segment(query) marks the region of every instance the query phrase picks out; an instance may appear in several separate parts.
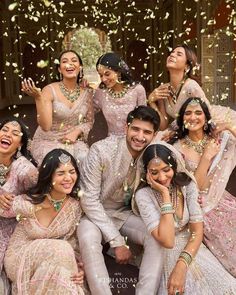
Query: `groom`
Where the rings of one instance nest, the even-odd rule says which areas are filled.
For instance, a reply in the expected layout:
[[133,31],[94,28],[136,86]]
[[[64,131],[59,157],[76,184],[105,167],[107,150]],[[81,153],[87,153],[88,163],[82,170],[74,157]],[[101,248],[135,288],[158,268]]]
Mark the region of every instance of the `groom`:
[[136,244],[143,245],[144,251],[139,273],[139,280],[136,286],[136,295],[153,295],[157,293],[162,269],[162,248],[146,230],[146,228],[141,218],[133,214],[130,205],[133,193],[140,179],[140,168],[138,160],[142,152],[152,140],[156,134],[160,123],[160,119],[158,115],[152,108],[145,106],[139,106],[129,113],[127,119],[126,136],[122,137],[110,137],[93,144],[88,155],[81,168],[81,189],[84,193],[81,199],[81,205],[86,215],[81,220],[77,232],[86,275],[92,295],[112,295],[109,285],[109,276],[104,262],[104,258],[102,252],[102,242],[109,242],[110,246],[114,251],[117,263],[124,264],[128,263],[132,255],[126,244],[126,238]]

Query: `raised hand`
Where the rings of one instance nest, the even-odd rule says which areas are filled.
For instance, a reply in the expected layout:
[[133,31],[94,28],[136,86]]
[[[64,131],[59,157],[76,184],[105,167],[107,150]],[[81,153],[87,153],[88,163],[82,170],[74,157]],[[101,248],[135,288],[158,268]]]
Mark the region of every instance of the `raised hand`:
[[27,78],[29,79],[25,79],[20,83],[22,84],[22,88],[21,90],[28,95],[34,97],[36,99],[40,98],[41,94],[41,89],[37,87],[36,86],[34,82],[31,78]]

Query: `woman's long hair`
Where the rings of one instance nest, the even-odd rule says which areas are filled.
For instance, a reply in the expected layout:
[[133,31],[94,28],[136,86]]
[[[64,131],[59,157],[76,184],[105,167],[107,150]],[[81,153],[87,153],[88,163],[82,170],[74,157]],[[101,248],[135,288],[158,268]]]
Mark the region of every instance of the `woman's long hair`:
[[186,127],[185,129],[184,116],[185,112],[187,107],[193,100],[197,102],[201,107],[204,113],[206,118],[207,128],[205,128],[204,133],[208,134],[209,135],[213,130],[213,126],[211,122],[211,117],[210,112],[207,105],[201,98],[197,97],[189,97],[183,104],[180,109],[177,117],[176,121],[178,128],[176,132],[176,135],[168,142],[171,144],[172,144],[178,140],[184,138],[187,134],[188,136],[189,131]]
[[[172,179],[171,183],[176,186],[184,186],[189,184],[191,180],[191,179],[186,173],[182,172],[177,172],[177,162],[173,155],[171,150],[169,150],[166,146],[159,144],[152,144],[147,147],[143,154],[142,158],[145,172],[147,173],[148,166],[149,162],[155,158],[159,158],[173,169],[174,175]],[[139,188],[149,185],[144,180]]]
[[[37,166],[37,164],[33,157],[32,156],[28,148],[30,139],[29,140],[29,135],[28,128],[21,119],[14,117],[9,117],[0,122],[0,130],[6,124],[10,122],[16,121],[20,126],[22,134],[21,139],[21,149],[20,151],[22,155],[23,156],[31,162],[32,162],[33,165]],[[15,159],[17,159],[17,149],[13,157]]]
[[[113,52],[108,52],[110,53],[106,53],[99,57],[98,61],[97,61],[96,65],[97,71],[100,64],[101,65],[107,67],[107,68],[116,72],[121,75],[120,76],[121,82],[128,85],[133,85],[137,83],[138,82],[135,82],[131,74],[130,70],[128,66],[125,62],[120,56]],[[101,88],[106,88],[105,84],[102,81],[99,86]]]
[[43,202],[46,198],[46,194],[50,193],[50,191],[52,187],[52,180],[53,174],[57,168],[58,168],[61,163],[59,157],[64,154],[67,156],[69,156],[71,160],[71,164],[72,164],[77,174],[77,179],[70,195],[72,197],[76,199],[79,188],[79,172],[76,161],[72,155],[68,152],[66,150],[60,149],[55,149],[51,151],[45,156],[39,169],[39,172],[37,184],[27,192],[28,197],[30,202],[34,204],[38,204]]

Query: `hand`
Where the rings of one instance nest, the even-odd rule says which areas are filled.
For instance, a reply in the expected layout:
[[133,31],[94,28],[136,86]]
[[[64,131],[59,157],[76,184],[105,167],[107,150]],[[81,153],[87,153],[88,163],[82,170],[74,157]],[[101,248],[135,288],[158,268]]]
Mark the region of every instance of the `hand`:
[[200,194],[198,197],[198,203],[199,203],[201,208],[203,208],[205,203],[205,197],[204,196]]
[[82,81],[80,83],[81,88],[84,89],[88,87],[89,87],[89,83],[87,79],[82,79]]
[[211,139],[210,141],[205,148],[203,155],[204,158],[210,161],[217,155],[220,150],[220,144],[219,140]]
[[128,247],[126,245],[122,245],[124,246],[115,247],[114,252],[115,252],[116,262],[120,264],[127,264],[131,258],[132,256],[132,254]]
[[71,144],[75,143],[78,138],[81,134],[82,133],[81,129],[77,128],[79,129],[76,129],[66,135],[65,135],[63,139],[61,139],[61,142],[67,144]]
[[151,94],[150,94],[148,99],[149,103],[154,103],[158,101],[159,100],[167,99],[169,97],[170,93],[168,87],[168,86],[166,83],[165,85],[161,85],[157,88],[153,90]]
[[25,79],[20,83],[22,84],[22,88],[21,90],[28,95],[34,97],[35,99],[40,98],[41,94],[41,89],[36,87],[34,81],[30,78],[26,79]]
[[84,272],[85,271],[81,270],[79,272],[75,274],[70,277],[72,279],[70,280],[74,282],[74,283],[79,285],[82,286],[84,282]]
[[187,268],[184,262],[178,261],[170,275],[167,286],[168,290],[168,295],[175,295],[178,290],[180,295],[181,295],[184,293],[184,289],[186,277]]
[[222,131],[229,130],[230,132],[231,128],[230,123],[226,122],[228,123],[222,122],[218,122],[215,126],[215,127],[212,133],[213,137],[218,137]]
[[162,185],[153,179],[152,176],[149,171],[148,171],[146,175],[147,182],[150,186],[152,188],[159,192],[163,196],[169,196],[169,191],[168,187],[166,187]]
[[0,195],[0,208],[4,209],[2,210],[7,210],[11,209],[12,203],[14,198],[13,195],[5,194],[4,195]]

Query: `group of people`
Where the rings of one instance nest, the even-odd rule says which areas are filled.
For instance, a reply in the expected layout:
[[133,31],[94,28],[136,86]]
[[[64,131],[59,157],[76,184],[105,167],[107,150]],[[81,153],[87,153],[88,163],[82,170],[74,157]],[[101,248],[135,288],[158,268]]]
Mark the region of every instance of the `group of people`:
[[[236,164],[235,152],[236,146],[236,115],[234,111],[224,107],[211,105],[204,93],[195,74],[197,62],[195,53],[185,45],[175,47],[168,57],[166,63],[170,81],[158,87],[147,97],[144,87],[132,78],[129,68],[122,58],[112,52],[102,55],[95,64],[102,83],[95,91],[83,80],[83,61],[74,50],[66,50],[60,55],[58,69],[61,80],[50,84],[40,90],[31,78],[22,81],[22,91],[35,98],[38,126],[30,146],[28,130],[19,118],[9,118],[0,124],[0,272],[0,294],[14,294],[91,294],[97,295],[111,294],[110,281],[103,254],[103,245],[108,243],[117,263],[126,264],[131,260],[133,248],[129,244],[135,244],[143,247],[138,280],[135,289],[136,295],[236,294],[236,199],[226,189],[227,182]],[[88,135],[94,123],[94,111],[102,110],[108,126],[108,137],[95,143],[89,148],[87,142]]]

